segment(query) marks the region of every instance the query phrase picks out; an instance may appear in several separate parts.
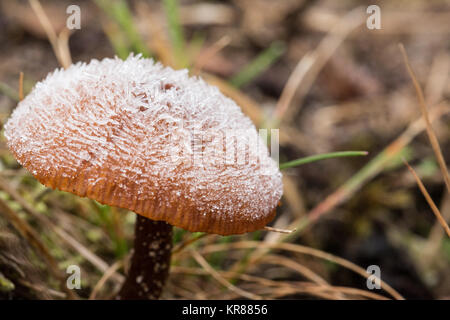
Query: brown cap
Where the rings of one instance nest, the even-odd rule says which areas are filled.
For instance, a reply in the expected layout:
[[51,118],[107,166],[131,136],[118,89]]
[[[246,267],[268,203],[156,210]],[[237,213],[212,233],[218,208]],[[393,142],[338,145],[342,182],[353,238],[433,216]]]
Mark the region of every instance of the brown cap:
[[254,126],[235,103],[221,94],[218,89],[197,78],[190,78],[186,70],[176,71],[138,56],[131,56],[125,61],[114,59],[94,60],[87,64],[78,63],[65,70],[57,70],[38,83],[33,90],[18,106],[5,126],[5,135],[10,149],[18,161],[44,185],[94,199],[101,203],[128,209],[154,220],[163,220],[175,226],[192,231],[200,231],[225,235],[242,233],[260,229],[274,218],[276,207],[282,194],[281,174],[276,163],[271,159]]

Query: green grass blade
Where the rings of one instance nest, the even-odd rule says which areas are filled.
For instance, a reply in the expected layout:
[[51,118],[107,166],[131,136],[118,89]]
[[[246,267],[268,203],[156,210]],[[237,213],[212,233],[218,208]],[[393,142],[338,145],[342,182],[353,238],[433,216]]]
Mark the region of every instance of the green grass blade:
[[[95,3],[112,19],[120,26],[122,32],[126,35],[130,42],[132,50],[142,54],[142,55],[146,57],[150,56],[150,53],[147,47],[141,38],[134,24],[132,14],[125,0],[115,0],[111,1],[103,0],[95,0]],[[112,42],[113,46],[120,40],[113,40]]]
[[343,151],[341,152],[336,152],[316,155],[302,158],[291,161],[284,163],[279,166],[281,170],[289,168],[294,167],[313,162],[326,159],[342,157],[361,156],[365,156],[369,153],[365,151]]
[[246,66],[236,75],[231,78],[230,82],[233,86],[238,87],[244,86],[249,83],[260,74],[265,71],[269,67],[284,53],[285,47],[283,43],[277,41],[272,43],[270,47],[266,49],[261,53],[251,62]]
[[19,95],[17,91],[5,83],[1,82],[0,83],[0,94],[4,95],[8,97],[16,102],[19,102]]
[[122,33],[118,30],[119,26],[118,25],[114,23],[110,23],[110,24],[104,26],[104,31],[108,38],[117,56],[123,60],[125,60],[128,56],[130,52],[129,44],[126,38],[126,35]]
[[166,17],[168,24],[170,37],[176,60],[177,66],[182,67],[187,67],[188,61],[186,54],[186,44],[184,36],[182,27],[180,22],[179,11],[179,5],[178,0],[163,0]]

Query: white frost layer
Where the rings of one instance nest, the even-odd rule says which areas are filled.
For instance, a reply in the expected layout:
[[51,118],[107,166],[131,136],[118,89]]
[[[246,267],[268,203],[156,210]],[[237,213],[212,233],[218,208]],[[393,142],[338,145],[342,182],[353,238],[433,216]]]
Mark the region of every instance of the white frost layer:
[[[270,158],[266,147],[255,148],[254,141],[260,141],[255,127],[234,102],[221,94],[217,88],[207,84],[201,79],[188,76],[187,70],[175,71],[151,60],[132,55],[125,61],[117,59],[92,60],[89,64],[78,63],[65,70],[56,70],[36,85],[32,92],[20,103],[5,126],[5,134],[9,146],[25,167],[35,175],[41,175],[55,170],[63,172],[71,178],[80,174],[82,170],[99,171],[106,166],[110,166],[113,182],[119,184],[124,197],[129,193],[141,200],[147,198],[169,202],[165,189],[195,204],[200,214],[225,215],[232,221],[235,214],[245,215],[251,220],[268,214],[274,210],[282,194],[281,174],[276,163]],[[203,161],[193,161],[189,152],[182,154],[181,162],[173,163],[174,144],[167,142],[177,130],[194,134],[205,132],[227,136],[226,145],[242,139],[242,132],[250,133],[249,139],[254,143],[247,150],[249,158],[258,158],[260,162],[238,163],[223,165],[220,139],[202,141]],[[132,181],[134,190],[129,190],[129,184],[123,184],[123,180]],[[90,175],[90,183],[97,183],[96,179],[105,179]],[[191,150],[188,142],[186,149]]]

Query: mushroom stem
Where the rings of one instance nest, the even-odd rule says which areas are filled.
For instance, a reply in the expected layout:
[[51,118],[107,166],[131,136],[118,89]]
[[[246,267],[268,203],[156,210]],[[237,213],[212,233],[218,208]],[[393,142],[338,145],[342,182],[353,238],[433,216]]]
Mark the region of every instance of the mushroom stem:
[[137,215],[135,230],[134,251],[128,275],[121,289],[115,299],[126,300],[158,299],[161,294],[169,273],[172,245],[172,226],[163,221],[156,221]]

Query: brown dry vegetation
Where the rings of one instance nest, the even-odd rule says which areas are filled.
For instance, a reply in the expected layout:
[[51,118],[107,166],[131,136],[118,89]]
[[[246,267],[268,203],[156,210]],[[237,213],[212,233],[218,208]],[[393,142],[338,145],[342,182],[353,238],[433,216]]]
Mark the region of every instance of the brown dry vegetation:
[[[445,159],[450,159],[450,0],[418,1],[376,1],[381,8],[382,30],[366,29],[366,8],[372,1],[283,0],[180,1],[178,20],[171,24],[161,1],[127,1],[138,39],[133,39],[127,31],[128,24],[118,22],[101,1],[41,1],[42,7],[50,19],[54,35],[42,26],[43,18],[27,1],[2,1],[0,7],[0,111],[3,124],[19,100],[19,73],[24,72],[24,94],[28,93],[34,84],[60,65],[123,54],[143,48],[158,60],[177,69],[188,65],[192,74],[199,74],[234,99],[258,126],[280,128],[281,162],[315,154],[343,150],[368,150],[367,157],[330,159],[284,170],[284,196],[273,226],[297,230],[289,235],[264,231],[229,237],[194,234],[176,229],[172,273],[162,298],[173,299],[295,298],[366,299],[417,298],[450,299],[450,241],[402,159],[406,159],[414,168],[446,222],[450,220],[450,200],[436,156],[429,142],[416,93],[398,45],[403,43],[424,95],[433,128]],[[0,146],[0,299],[20,299],[109,298],[120,285],[126,272],[133,232],[134,214],[61,192],[48,190],[15,162],[1,137]],[[65,30],[66,8],[70,4],[80,4],[82,15],[81,29],[70,34]],[[66,266],[78,264],[82,271],[82,289],[74,291],[65,289]],[[365,269],[372,264],[380,266],[383,290],[367,291]],[[185,40],[176,37],[177,22],[181,25]],[[256,59],[262,52],[269,63]],[[261,70],[252,74],[249,64]]]

